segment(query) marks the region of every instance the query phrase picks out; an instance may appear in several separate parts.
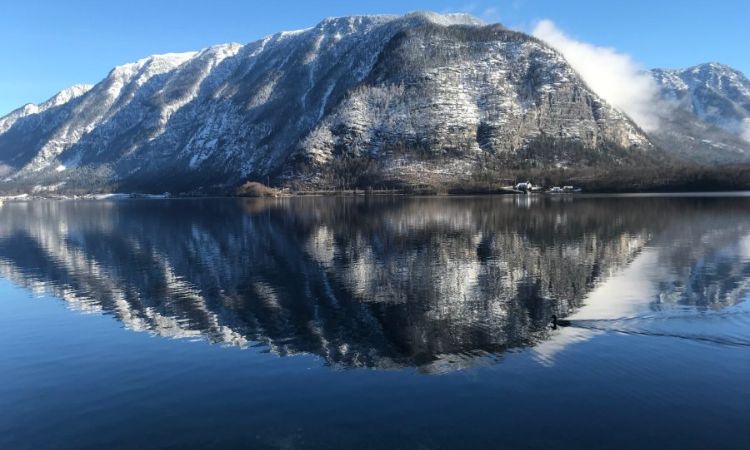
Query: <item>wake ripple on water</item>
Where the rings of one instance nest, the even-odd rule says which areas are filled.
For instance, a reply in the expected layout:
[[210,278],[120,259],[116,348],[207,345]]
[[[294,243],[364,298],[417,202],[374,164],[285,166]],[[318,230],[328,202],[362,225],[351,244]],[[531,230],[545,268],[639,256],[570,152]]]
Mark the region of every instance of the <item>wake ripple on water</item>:
[[688,310],[680,312],[667,312],[630,317],[611,319],[587,319],[566,321],[560,326],[631,335],[663,337],[668,337],[728,346],[750,347],[750,302],[746,301],[731,308],[720,311],[708,311]]

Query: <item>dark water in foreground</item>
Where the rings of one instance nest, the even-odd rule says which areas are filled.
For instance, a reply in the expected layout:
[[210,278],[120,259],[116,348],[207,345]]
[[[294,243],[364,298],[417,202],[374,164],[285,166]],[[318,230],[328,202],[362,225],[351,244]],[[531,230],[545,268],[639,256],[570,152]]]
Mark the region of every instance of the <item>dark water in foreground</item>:
[[[561,448],[748,449],[750,437],[750,197],[599,197],[299,199],[269,200],[152,200],[6,203],[0,207],[0,449],[233,448],[272,449],[467,448],[546,449]],[[567,318],[572,326],[550,329],[551,315]]]

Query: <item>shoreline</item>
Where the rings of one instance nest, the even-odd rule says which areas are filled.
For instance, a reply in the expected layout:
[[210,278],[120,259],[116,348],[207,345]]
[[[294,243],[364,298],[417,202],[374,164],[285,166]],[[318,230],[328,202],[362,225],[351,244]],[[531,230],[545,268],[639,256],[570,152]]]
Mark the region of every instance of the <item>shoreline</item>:
[[525,198],[565,198],[628,197],[632,198],[643,197],[739,197],[750,196],[750,189],[733,190],[655,191],[610,192],[604,191],[578,192],[539,192],[525,193],[518,191],[492,192],[482,193],[426,193],[399,191],[307,191],[288,193],[272,196],[252,196],[211,194],[205,195],[173,195],[129,193],[99,194],[69,195],[42,195],[36,194],[0,195],[0,205],[5,202],[21,202],[41,200],[69,201],[158,200],[240,199],[264,199],[268,200],[302,198],[340,197],[363,198],[372,197],[455,198],[509,197],[514,196]]

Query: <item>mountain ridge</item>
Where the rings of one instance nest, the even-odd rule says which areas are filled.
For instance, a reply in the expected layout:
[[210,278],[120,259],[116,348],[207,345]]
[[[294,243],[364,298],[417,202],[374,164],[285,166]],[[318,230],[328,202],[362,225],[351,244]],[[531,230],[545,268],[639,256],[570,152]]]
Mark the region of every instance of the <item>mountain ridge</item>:
[[677,156],[702,163],[750,163],[750,81],[742,72],[724,64],[711,62],[680,69],[653,69],[651,73],[660,90],[662,98],[667,101],[670,108],[669,117],[663,117],[663,127],[650,135],[658,145],[675,148]]
[[[533,37],[462,14],[413,13],[402,16],[354,16],[325,19],[312,28],[274,34],[247,44],[221,44],[193,52],[155,55],[113,68],[105,79],[63,103],[13,120],[0,118],[0,189],[55,191],[107,191],[116,190],[193,192],[216,186],[229,188],[249,179],[274,179],[276,184],[306,188],[344,188],[376,184],[466,180],[496,168],[652,164],[663,156],[633,121],[595,94],[559,53]],[[342,177],[339,172],[349,170],[357,173]]]

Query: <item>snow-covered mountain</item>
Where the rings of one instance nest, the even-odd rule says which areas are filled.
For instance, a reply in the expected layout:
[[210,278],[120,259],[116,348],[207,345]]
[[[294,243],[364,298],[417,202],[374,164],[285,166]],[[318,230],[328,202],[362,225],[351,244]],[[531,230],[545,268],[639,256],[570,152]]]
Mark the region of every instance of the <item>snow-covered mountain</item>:
[[94,85],[79,84],[81,85],[75,85],[60,92],[48,100],[40,104],[27,104],[4,117],[0,118],[0,133],[3,133],[12,127],[15,122],[30,115],[42,113],[52,108],[63,105],[88,92]]
[[662,96],[674,109],[664,116],[661,128],[652,135],[653,140],[667,150],[685,158],[701,162],[750,162],[750,81],[740,72],[728,66],[716,63],[708,63],[685,69],[656,69],[652,71],[653,78],[659,86]]
[[28,106],[0,120],[0,189],[15,189],[187,191],[214,186],[234,186],[245,180],[274,178],[278,183],[297,183],[303,186],[363,183],[361,179],[336,180],[346,171],[376,173],[379,178],[410,182],[424,178],[453,179],[486,169],[488,162],[561,166],[586,164],[589,159],[619,165],[649,157],[656,151],[647,137],[632,121],[593,93],[560,54],[535,38],[494,25],[486,25],[469,16],[416,13],[403,16],[362,16],[327,19],[308,30],[279,33],[246,45],[226,44],[191,53],[158,55],[118,67],[94,87],[76,87],[39,106]]

